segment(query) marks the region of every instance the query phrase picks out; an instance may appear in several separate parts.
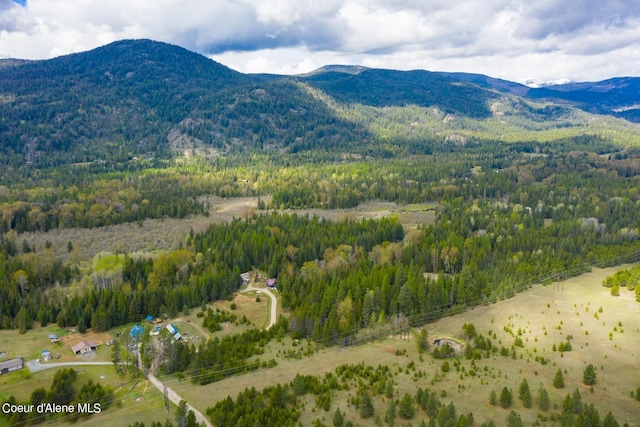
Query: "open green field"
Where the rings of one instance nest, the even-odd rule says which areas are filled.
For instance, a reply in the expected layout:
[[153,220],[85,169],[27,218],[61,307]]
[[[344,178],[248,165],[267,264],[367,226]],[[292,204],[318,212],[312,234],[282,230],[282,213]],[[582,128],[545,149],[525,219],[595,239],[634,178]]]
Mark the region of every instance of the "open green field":
[[[245,294],[237,293],[234,297],[232,301],[216,301],[213,305],[236,315],[240,319],[244,316],[256,327],[260,328],[267,325],[269,321],[269,313],[270,299],[265,295],[261,295],[260,302],[256,302],[256,292],[249,292]],[[237,326],[230,324],[220,332],[227,332],[226,329],[233,330],[234,328],[237,332],[241,332],[246,329],[246,326],[240,325]],[[231,304],[235,304],[235,310],[231,308]]]
[[[473,361],[461,358],[458,365],[446,373],[442,372],[443,361],[424,354],[422,361],[412,338],[393,337],[353,347],[318,348],[306,341],[295,342],[289,338],[271,342],[260,360],[276,359],[278,365],[272,368],[264,368],[204,386],[174,377],[164,378],[168,385],[201,411],[229,395],[234,397],[246,387],[262,388],[269,385],[291,382],[296,374],[322,375],[343,364],[389,365],[394,373],[395,397],[407,392],[414,396],[418,387],[427,388],[437,392],[444,404],[454,401],[458,414],[473,412],[476,424],[491,420],[500,425],[512,409],[520,414],[526,426],[538,420],[544,425],[554,425],[534,406],[526,409],[517,398],[518,386],[523,379],[527,380],[534,395],[541,385],[550,393],[553,411],[558,411],[565,396],[578,388],[585,403],[593,403],[603,417],[610,410],[620,422],[636,427],[640,404],[629,395],[640,385],[637,362],[640,340],[640,327],[637,321],[640,305],[629,291],[622,289],[620,297],[612,297],[608,289],[601,285],[603,279],[626,266],[606,269],[598,269],[567,281],[546,286],[538,285],[514,297],[426,325],[430,339],[448,337],[464,342],[462,324],[473,323],[479,333],[490,339],[494,346],[511,349],[516,337],[522,338],[523,347],[515,346],[516,357],[495,354]],[[174,417],[165,410],[162,394],[143,380],[129,392],[132,383],[116,374],[112,366],[79,366],[80,378],[92,379],[116,388],[121,405],[82,421],[76,425],[127,425],[136,421],[150,422]],[[330,425],[333,412],[338,406],[348,419],[363,425],[375,425],[375,418],[360,420],[357,409],[347,402],[356,390],[351,389],[333,394],[330,412],[324,413],[315,407],[314,396],[304,396],[305,407],[300,420],[306,426],[318,418]],[[1,399],[13,394],[18,400],[26,400],[34,388],[49,386],[56,370],[51,369],[27,375],[25,370],[2,377]],[[51,326],[20,335],[15,331],[2,331],[0,342],[24,354],[38,354],[41,346],[48,343],[47,332],[70,333]],[[266,318],[267,297],[257,304],[254,295],[237,295],[235,315],[252,317],[255,324]],[[184,334],[205,335],[195,308],[186,316],[172,320]],[[505,386],[514,391],[514,405],[507,410],[488,404],[491,390],[498,392]],[[583,369],[589,363],[597,367],[597,382],[592,391],[582,383]],[[384,396],[373,396],[376,413],[383,418],[388,403]],[[552,384],[553,376],[558,369],[564,370],[565,388],[556,390]],[[572,351],[561,353],[552,349],[565,341],[571,336]],[[217,303],[229,311],[231,301]],[[536,357],[549,361],[545,364],[536,361]],[[419,410],[414,421],[425,415]],[[407,425],[398,418],[395,425]],[[241,326],[229,326],[237,332]]]
[[98,425],[106,427],[126,426],[134,423],[137,421],[144,421],[145,425],[149,425],[153,421],[163,421],[167,419],[174,420],[175,404],[169,403],[171,412],[167,411],[163,394],[146,380],[142,380],[132,388],[132,383],[124,387],[117,394],[119,404],[91,417],[73,424],[79,426],[94,426]]
[[[593,403],[603,417],[610,410],[621,424],[625,422],[637,427],[640,403],[629,396],[640,384],[637,362],[640,345],[640,327],[637,321],[640,307],[631,293],[623,289],[620,297],[612,297],[600,283],[605,277],[626,266],[602,269],[560,283],[544,286],[539,285],[515,297],[426,325],[430,338],[451,337],[463,341],[462,324],[473,323],[479,333],[492,340],[494,346],[511,349],[516,336],[522,337],[523,347],[515,347],[517,358],[496,354],[474,361],[462,358],[458,367],[445,374],[440,369],[444,362],[425,355],[421,362],[415,343],[395,337],[350,348],[325,348],[309,357],[292,359],[283,357],[283,349],[294,349],[291,340],[270,343],[270,350],[260,357],[262,361],[274,357],[278,363],[274,368],[259,370],[201,387],[187,381],[175,381],[171,386],[201,411],[229,395],[234,397],[246,387],[254,386],[259,389],[268,385],[290,382],[296,374],[321,375],[342,364],[364,363],[374,366],[385,364],[395,369],[396,397],[407,392],[414,395],[418,387],[426,387],[438,392],[441,401],[446,404],[453,401],[459,414],[473,412],[476,424],[493,420],[499,425],[503,424],[510,410],[518,412],[526,425],[534,424],[540,412],[535,406],[526,409],[517,397],[520,382],[526,378],[534,395],[541,385],[549,392],[553,409],[557,412],[565,396],[579,389],[584,403]],[[375,424],[375,419],[362,420],[347,402],[352,391],[336,393],[332,398],[331,410],[326,414],[311,411],[313,403],[308,403],[301,419],[303,426],[322,415],[328,424],[336,407],[347,413],[347,419],[364,425]],[[491,389],[499,393],[504,386],[514,390],[514,404],[507,410],[489,404]],[[597,382],[592,392],[582,382],[583,370],[590,363],[597,368]],[[558,368],[566,372],[564,389],[555,389],[551,383]],[[561,353],[551,349],[564,342],[571,336],[572,351]],[[387,404],[382,396],[373,398],[379,415],[383,415]],[[546,365],[536,361],[536,356],[548,359]],[[407,369],[407,365],[413,361],[416,370]],[[541,421],[542,425],[554,425],[551,421]]]
[[[115,404],[108,408],[102,408],[102,412],[74,423],[74,425],[81,426],[99,425],[106,426],[125,426],[140,420],[149,421],[163,421],[167,418],[173,419],[173,415],[168,413],[164,405],[164,396],[146,380],[142,379],[137,382],[130,377],[117,375],[113,366],[105,366],[74,366],[73,368],[78,374],[78,378],[75,384],[77,388],[87,381],[92,380],[108,386],[115,390],[116,400]],[[0,401],[12,394],[19,401],[28,401],[32,390],[42,387],[46,389],[50,387],[57,369],[49,369],[31,374],[29,378],[24,378],[25,370],[14,373],[9,376],[22,377],[20,380],[1,386]],[[70,425],[63,418],[58,420],[50,420],[45,425]],[[8,425],[4,419],[0,418],[0,426]],[[174,411],[174,404],[170,409]]]
[[[40,358],[42,350],[49,350],[52,355],[59,355],[59,358],[52,359],[51,362],[71,362],[92,361],[97,362],[110,361],[110,346],[103,345],[115,336],[116,331],[126,330],[122,327],[107,333],[92,333],[90,329],[84,334],[77,333],[72,329],[63,329],[54,324],[44,327],[40,327],[35,323],[34,329],[28,330],[25,334],[21,334],[16,330],[0,330],[0,351],[9,353],[0,360],[21,356],[26,361]],[[70,347],[84,340],[98,343],[98,350],[81,356],[74,355]],[[48,337],[50,333],[56,334],[61,340],[56,343],[51,343]]]

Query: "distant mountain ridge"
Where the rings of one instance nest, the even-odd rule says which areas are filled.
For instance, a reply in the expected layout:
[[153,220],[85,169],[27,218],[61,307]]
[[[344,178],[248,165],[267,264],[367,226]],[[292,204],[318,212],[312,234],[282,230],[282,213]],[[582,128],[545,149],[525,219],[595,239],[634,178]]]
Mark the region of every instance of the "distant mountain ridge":
[[640,122],[640,77],[617,77],[597,82],[573,82],[541,88],[531,89],[526,95],[533,99],[544,99],[568,102],[586,111],[598,114],[608,114],[635,122]]
[[[408,143],[423,147],[429,144],[463,143],[475,138],[506,138],[512,140],[522,131],[523,137],[543,129],[565,129],[561,136],[582,133],[589,122],[571,109],[576,107],[588,112],[640,121],[640,79],[631,77],[617,78],[595,83],[574,83],[535,89],[516,83],[477,74],[387,70],[348,65],[328,65],[305,75],[291,76],[244,74],[181,47],[150,40],[122,40],[90,51],[39,61],[0,59],[0,163],[18,167],[26,163],[46,166],[108,159],[114,162],[127,162],[134,158],[167,157],[177,153],[198,153],[215,156],[248,150],[269,150],[296,152],[305,150],[354,151],[370,154],[387,155],[409,149]],[[553,106],[538,105],[530,101],[552,102]]]

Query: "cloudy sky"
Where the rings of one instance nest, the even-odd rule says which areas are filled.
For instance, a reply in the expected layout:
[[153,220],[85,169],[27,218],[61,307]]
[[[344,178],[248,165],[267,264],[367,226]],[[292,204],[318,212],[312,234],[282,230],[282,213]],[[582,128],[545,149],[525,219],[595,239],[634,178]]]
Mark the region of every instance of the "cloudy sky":
[[289,74],[307,72],[326,64],[355,64],[381,68],[476,72],[520,82],[529,80],[548,81],[567,79],[578,81],[594,81],[616,76],[640,76],[640,0],[274,0],[0,0],[0,57],[42,59],[91,49],[119,39],[146,38],[173,43],[206,55],[238,71]]

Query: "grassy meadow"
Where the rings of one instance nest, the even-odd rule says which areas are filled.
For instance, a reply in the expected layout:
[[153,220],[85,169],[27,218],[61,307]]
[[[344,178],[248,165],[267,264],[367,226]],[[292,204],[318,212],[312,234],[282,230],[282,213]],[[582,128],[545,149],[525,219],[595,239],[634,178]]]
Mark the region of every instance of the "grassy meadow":
[[[536,392],[542,386],[550,393],[552,411],[558,411],[565,396],[579,389],[584,403],[593,403],[603,417],[610,410],[621,424],[627,422],[631,426],[637,426],[640,403],[629,395],[640,385],[640,374],[637,369],[640,329],[637,319],[640,306],[631,293],[623,289],[620,297],[614,297],[600,284],[604,278],[625,266],[596,270],[564,282],[544,286],[538,285],[514,297],[426,325],[430,337],[450,337],[463,342],[462,324],[473,323],[478,333],[492,340],[494,346],[511,349],[517,336],[521,338],[524,346],[515,346],[516,356],[501,356],[499,352],[475,361],[459,358],[459,365],[449,358],[450,372],[443,373],[442,366],[445,362],[425,354],[421,359],[414,341],[396,337],[347,348],[323,348],[299,359],[284,357],[284,350],[295,350],[310,345],[303,341],[294,346],[294,342],[289,339],[271,343],[261,360],[276,359],[279,365],[269,369],[261,369],[204,386],[196,385],[187,380],[167,380],[173,388],[201,411],[229,395],[234,397],[246,387],[262,388],[268,385],[291,382],[296,374],[319,375],[333,371],[337,365],[363,363],[370,365],[388,364],[394,372],[396,398],[407,392],[414,395],[419,386],[437,391],[442,403],[454,402],[458,415],[473,412],[476,425],[492,420],[501,426],[512,409],[518,412],[527,426],[539,420],[542,425],[555,425],[549,419],[550,412],[543,413],[535,406],[526,409],[518,398],[518,387],[523,379],[527,380],[535,399]],[[315,407],[312,396],[304,396],[308,400],[302,413],[301,421],[304,426],[319,418],[329,425],[336,406],[346,413],[346,418],[362,425],[375,424],[375,418],[360,420],[357,409],[349,405],[347,399],[356,392],[352,389],[333,394],[330,412],[323,414]],[[499,393],[505,386],[514,392],[513,405],[508,409],[489,405],[491,389]],[[597,381],[592,390],[582,383],[583,370],[589,364],[596,366]],[[565,388],[555,389],[551,382],[558,368],[564,372]],[[376,413],[383,419],[387,404],[385,397],[375,396]],[[553,347],[566,342],[569,336],[572,347],[572,351],[553,351]],[[398,418],[396,425],[407,424]],[[414,421],[423,415],[419,410]],[[407,368],[412,361],[415,367]]]

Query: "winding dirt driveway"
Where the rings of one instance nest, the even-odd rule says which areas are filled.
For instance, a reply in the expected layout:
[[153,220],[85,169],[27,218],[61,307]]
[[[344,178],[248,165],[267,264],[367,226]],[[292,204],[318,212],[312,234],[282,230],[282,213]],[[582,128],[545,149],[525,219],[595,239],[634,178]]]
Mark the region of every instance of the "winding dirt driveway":
[[[259,291],[269,297],[271,301],[270,314],[269,322],[266,328],[267,329],[271,328],[276,322],[277,318],[277,301],[276,297],[271,290],[263,287],[255,287],[253,281],[248,284],[247,288],[241,291],[241,293],[252,291]],[[192,410],[196,416],[198,423],[203,423],[208,427],[212,427],[212,425],[206,416],[205,416],[192,406],[187,403],[187,410]],[[161,393],[164,393],[164,384],[151,373],[148,373],[147,378]],[[182,399],[178,393],[177,393],[169,387],[167,387],[167,395],[170,400],[177,405]],[[205,332],[199,329],[199,325],[191,323],[201,332]],[[208,333],[203,335],[208,336]]]
[[267,288],[261,287],[255,287],[253,280],[248,284],[247,288],[239,292],[243,293],[251,291],[259,291],[263,293],[269,297],[271,301],[270,317],[268,325],[266,328],[267,329],[271,328],[276,323],[277,319],[277,301],[276,297],[272,292],[272,291]]
[[[194,412],[196,419],[198,423],[203,424],[208,427],[213,427],[211,423],[208,418],[195,408],[187,402],[186,404],[187,412],[190,410]],[[167,396],[169,400],[179,406],[180,401],[184,400],[179,394],[169,387],[167,385]],[[153,374],[149,372],[147,378],[153,386],[155,386],[160,392],[164,394],[164,384],[159,380]]]

